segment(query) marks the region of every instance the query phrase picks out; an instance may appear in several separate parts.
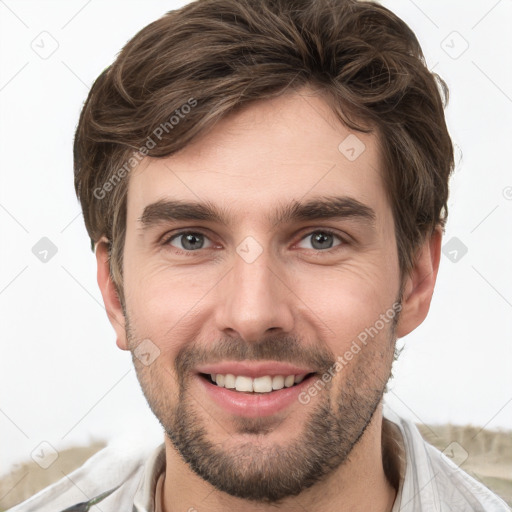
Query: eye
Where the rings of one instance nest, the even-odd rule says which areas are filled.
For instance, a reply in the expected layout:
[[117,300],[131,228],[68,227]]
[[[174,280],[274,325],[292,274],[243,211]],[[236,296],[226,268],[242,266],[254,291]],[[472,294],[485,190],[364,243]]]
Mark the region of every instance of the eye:
[[[342,244],[345,242],[337,235],[333,232],[328,230],[318,230],[310,233],[301,239],[301,244],[311,239],[310,247],[305,247],[302,245],[301,248],[320,250],[327,250]],[[340,243],[334,244],[336,238]]]
[[194,251],[199,249],[208,248],[212,246],[211,241],[203,234],[198,232],[186,231],[188,232],[183,232],[172,235],[165,243],[182,250],[190,251]]

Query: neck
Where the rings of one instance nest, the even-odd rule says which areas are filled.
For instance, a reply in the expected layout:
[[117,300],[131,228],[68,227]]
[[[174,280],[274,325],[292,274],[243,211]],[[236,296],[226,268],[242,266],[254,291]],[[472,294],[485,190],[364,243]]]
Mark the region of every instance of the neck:
[[400,472],[399,439],[391,424],[382,418],[382,407],[379,406],[365,431],[345,462],[321,481],[295,496],[286,499],[278,504],[266,504],[247,501],[219,491],[193,472],[176,451],[170,440],[166,437],[166,472],[162,498],[163,512],[174,512],[180,510],[220,512],[228,510],[244,510],[244,512],[273,512],[277,509],[286,512],[305,510],[312,512],[339,512],[348,511],[355,512],[371,510],[377,512],[391,512],[397,492]]

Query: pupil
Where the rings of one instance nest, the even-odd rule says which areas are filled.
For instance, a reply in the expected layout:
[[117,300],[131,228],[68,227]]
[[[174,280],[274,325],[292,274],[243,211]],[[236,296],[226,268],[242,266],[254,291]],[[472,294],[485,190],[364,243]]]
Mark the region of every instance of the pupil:
[[[185,240],[183,244],[186,249],[193,249],[197,248],[197,245],[194,245],[194,242],[196,242],[201,239],[199,238],[201,235],[192,234],[189,234],[185,235],[184,240]],[[198,243],[199,247],[203,245]]]
[[[321,232],[318,232],[318,233],[314,235],[312,244],[314,248],[321,249],[327,249],[331,247],[332,245],[332,235]],[[327,246],[323,246],[320,244],[327,242],[325,241],[330,241],[331,243],[326,247]],[[318,243],[321,246],[316,246],[314,245]]]

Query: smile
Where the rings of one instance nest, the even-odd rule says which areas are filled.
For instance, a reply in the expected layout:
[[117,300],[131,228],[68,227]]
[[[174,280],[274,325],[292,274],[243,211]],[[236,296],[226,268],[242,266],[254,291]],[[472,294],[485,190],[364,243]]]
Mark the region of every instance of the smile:
[[300,393],[310,385],[317,373],[302,373],[282,375],[270,375],[260,374],[254,377],[232,373],[206,373],[200,372],[196,377],[206,399],[217,406],[225,413],[240,417],[254,418],[270,416],[283,412],[296,404],[303,408],[299,399]]
[[311,374],[287,375],[267,375],[254,378],[243,375],[234,375],[229,373],[227,374],[200,374],[205,378],[210,379],[211,382],[219,387],[249,393],[268,393],[286,388],[290,388],[300,383]]

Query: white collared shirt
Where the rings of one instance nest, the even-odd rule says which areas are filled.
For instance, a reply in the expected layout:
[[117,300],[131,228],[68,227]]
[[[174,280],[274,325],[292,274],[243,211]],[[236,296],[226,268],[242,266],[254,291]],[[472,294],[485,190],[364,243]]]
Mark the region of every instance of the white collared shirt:
[[[165,445],[154,446],[136,445],[127,446],[110,445],[97,453],[78,469],[24,502],[12,508],[8,512],[126,512],[155,512],[155,491],[158,479],[165,468]],[[414,423],[398,416],[388,407],[384,406],[383,416],[397,425],[402,435],[405,454],[405,470],[401,477],[400,486],[392,512],[507,512],[511,510],[504,501],[462,470],[437,449],[425,442]]]

